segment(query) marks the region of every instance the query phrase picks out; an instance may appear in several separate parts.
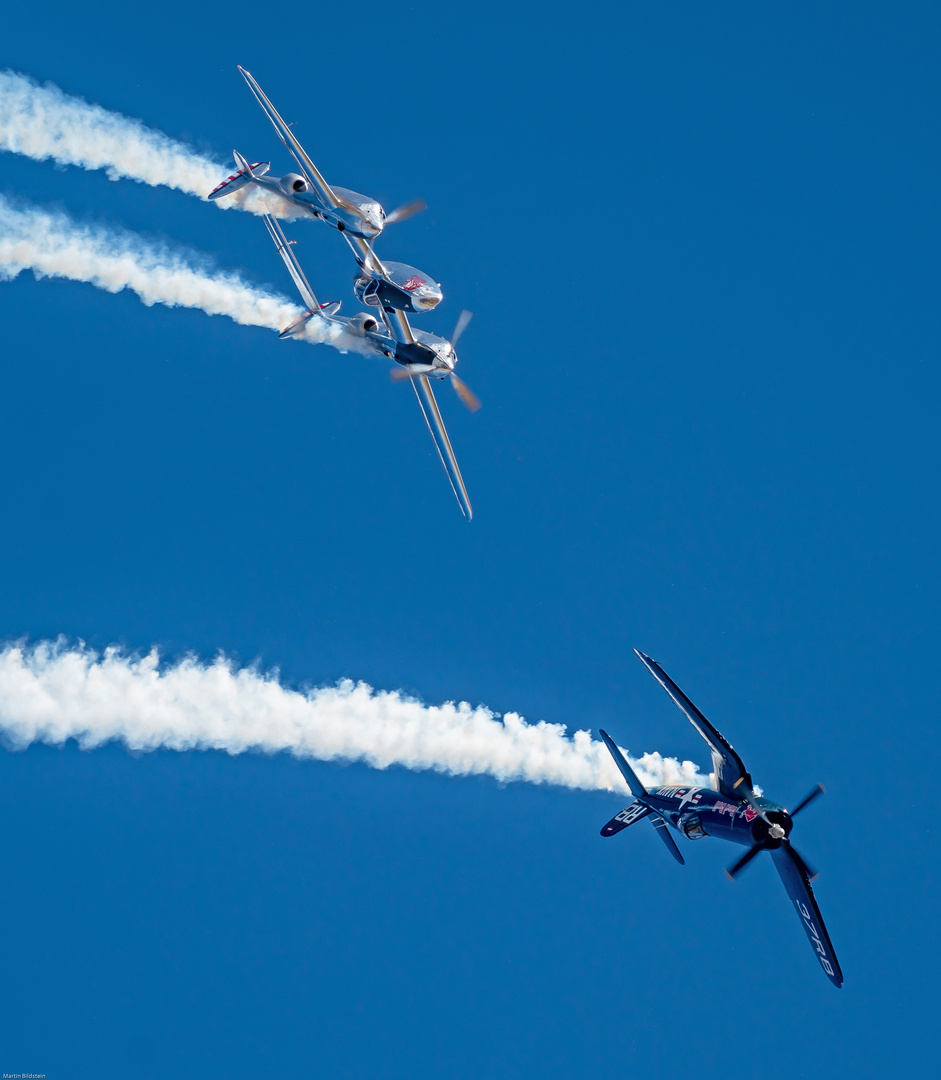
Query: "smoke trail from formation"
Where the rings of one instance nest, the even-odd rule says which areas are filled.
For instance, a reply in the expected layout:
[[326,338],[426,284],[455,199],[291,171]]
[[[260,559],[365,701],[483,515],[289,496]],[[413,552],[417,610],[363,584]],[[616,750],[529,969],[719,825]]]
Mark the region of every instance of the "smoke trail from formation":
[[[78,224],[64,214],[12,203],[0,195],[0,279],[10,280],[27,268],[37,277],[58,277],[89,283],[112,293],[130,288],[148,306],[156,303],[200,309],[210,315],[223,314],[240,324],[281,330],[301,315],[301,308],[282,297],[272,295],[241,280],[235,273],[195,269],[187,260],[187,256],[168,247],[152,245],[133,233]],[[312,319],[298,340],[325,343],[344,350],[365,351],[362,341],[323,320]]]
[[[0,733],[8,744],[20,749],[37,742],[57,745],[73,738],[85,749],[118,739],[134,750],[158,749],[288,752],[302,759],[363,761],[376,768],[398,765],[417,770],[433,770],[451,775],[488,775],[502,781],[517,780],[591,790],[624,790],[624,785],[603,744],[582,730],[567,738],[563,724],[529,723],[513,712],[500,716],[483,706],[471,707],[468,703],[427,705],[396,692],[377,691],[363,683],[346,682],[303,692],[282,686],[276,674],[237,666],[222,657],[209,664],[191,658],[163,666],[155,649],[141,658],[112,647],[99,654],[80,643],[70,645],[61,640],[28,646],[8,642],[0,651]],[[648,753],[634,762],[642,781],[649,786],[708,783],[692,763]]]
[[[64,93],[51,83],[41,86],[27,76],[4,70],[0,74],[0,149],[26,156],[38,161],[52,160],[61,165],[75,165],[89,170],[104,169],[111,180],[127,178],[153,186],[166,186],[203,199],[233,168],[199,155],[196,151],[141,123]],[[293,209],[287,203],[251,185],[215,203],[223,208],[237,207],[258,214],[273,213],[283,218],[302,216],[303,211]]]

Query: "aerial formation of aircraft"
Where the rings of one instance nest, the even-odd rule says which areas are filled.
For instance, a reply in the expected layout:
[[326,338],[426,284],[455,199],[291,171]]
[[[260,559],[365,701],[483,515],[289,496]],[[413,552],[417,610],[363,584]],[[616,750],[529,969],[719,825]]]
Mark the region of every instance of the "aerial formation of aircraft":
[[746,846],[747,850],[726,872],[733,880],[761,851],[769,852],[824,972],[836,987],[842,987],[843,976],[814,896],[811,881],[817,876],[790,841],[794,817],[825,790],[819,784],[792,810],[758,795],[742,760],[722,734],[705,717],[653,659],[635,649],[636,654],[707,743],[711,751],[716,787],[712,789],[685,785],[647,790],[611,737],[604,731],[599,732],[635,799],[601,829],[601,836],[611,837],[636,822],[648,817],[673,857],[682,865],[685,861],[667,826],[692,840],[712,836]]
[[[365,349],[396,363],[392,378],[410,382],[460,507],[468,520],[472,517],[471,504],[432,389],[432,379],[449,379],[462,401],[473,411],[481,404],[455,372],[455,346],[471,315],[462,311],[450,340],[411,327],[408,315],[433,310],[442,300],[441,286],[431,276],[404,264],[380,260],[371,246],[386,226],[424,210],[424,200],[415,200],[387,214],[377,200],[327,182],[249,71],[238,68],[300,172],[271,177],[268,162],[251,162],[235,151],[236,171],[210,192],[209,199],[219,199],[252,183],[337,230],[350,247],[357,266],[353,285],[355,298],[369,310],[350,317],[339,315],[340,303],[319,303],[276,217],[267,213],[264,222],[306,308],[304,315],[282,331],[281,338],[301,336],[312,323],[335,328],[361,342]],[[820,784],[792,810],[759,795],[739,755],[650,656],[634,651],[709,745],[714,763],[715,789],[687,786],[646,789],[616,744],[604,730],[600,734],[636,800],[602,827],[601,836],[611,837],[636,822],[647,817],[676,861],[685,863],[669,828],[692,840],[715,836],[746,847],[745,853],[726,871],[733,880],[761,851],[769,852],[823,970],[835,986],[842,987],[842,973],[810,885],[816,875],[790,841],[794,817],[824,791]]]
[[415,200],[387,214],[376,200],[327,182],[251,74],[239,66],[241,74],[301,172],[270,177],[268,161],[250,163],[237,150],[234,154],[237,170],[207,196],[214,201],[253,183],[335,228],[349,244],[358,268],[354,278],[354,294],[363,305],[376,310],[351,317],[338,316],[339,302],[320,306],[275,216],[265,215],[264,221],[308,311],[280,334],[282,338],[300,335],[311,320],[324,320],[363,340],[368,348],[400,365],[392,373],[393,379],[410,382],[462,512],[469,521],[473,510],[429,380],[448,379],[461,400],[473,412],[481,406],[479,400],[454,371],[457,360],[455,345],[470,319],[470,312],[461,312],[450,340],[411,327],[407,313],[422,313],[434,309],[444,296],[439,283],[413,266],[379,259],[370,243],[387,225],[404,220],[425,208],[424,200]]

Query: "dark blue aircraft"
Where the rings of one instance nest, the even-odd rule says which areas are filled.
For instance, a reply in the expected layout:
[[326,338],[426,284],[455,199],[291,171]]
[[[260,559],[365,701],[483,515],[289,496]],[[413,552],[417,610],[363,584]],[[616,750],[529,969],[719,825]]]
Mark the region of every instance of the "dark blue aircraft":
[[685,862],[667,826],[671,825],[690,840],[713,836],[744,845],[748,850],[726,872],[732,880],[760,851],[769,851],[790,898],[794,902],[809,940],[825,973],[838,989],[843,983],[843,976],[809,882],[817,876],[789,841],[794,817],[824,790],[820,784],[791,811],[778,804],[756,795],[751,778],[742,761],[723,735],[709,722],[653,659],[634,649],[640,659],[701,735],[711,749],[717,790],[683,786],[646,790],[615,743],[605,731],[599,732],[636,800],[605,825],[600,835],[609,837],[647,816],[675,859],[681,864]]

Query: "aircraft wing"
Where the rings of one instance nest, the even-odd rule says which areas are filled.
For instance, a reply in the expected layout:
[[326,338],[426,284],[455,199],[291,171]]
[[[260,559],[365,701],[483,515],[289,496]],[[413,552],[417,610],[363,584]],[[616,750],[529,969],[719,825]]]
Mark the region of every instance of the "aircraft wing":
[[635,648],[636,654],[700,734],[710,747],[718,791],[728,797],[742,799],[741,787],[745,783],[750,793],[753,788],[752,780],[741,759],[726,739],[705,717],[663,670],[658,663]]
[[326,205],[333,208],[346,204],[334,192],[312,161],[251,74],[239,65],[239,70],[260,105],[275,129],[279,137],[296,161],[301,171]]
[[301,298],[311,312],[319,312],[320,306],[277,220],[271,214],[264,214],[264,220],[273,241],[299,291]]
[[803,862],[788,842],[783,842],[779,848],[770,849],[773,860],[790,899],[794,902],[806,934],[823,969],[832,983],[839,989],[843,984],[843,975],[817,905],[811,885],[803,866]]
[[466,518],[471,521],[473,514],[469,498],[456,459],[443,423],[429,379],[424,374],[411,377],[408,381],[412,384],[418,401],[455,495]]

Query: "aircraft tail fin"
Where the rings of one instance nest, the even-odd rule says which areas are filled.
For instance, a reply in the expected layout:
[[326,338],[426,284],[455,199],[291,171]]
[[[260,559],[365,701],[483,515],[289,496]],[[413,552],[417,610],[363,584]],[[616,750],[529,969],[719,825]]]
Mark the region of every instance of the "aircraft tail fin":
[[261,162],[249,163],[242,155],[235,151],[233,155],[237,166],[237,172],[229,176],[208,195],[209,200],[215,200],[243,188],[257,178],[266,174],[270,167],[270,162]]
[[638,798],[643,798],[647,793],[646,789],[617,746],[608,734],[602,729],[600,734],[632,793]]

